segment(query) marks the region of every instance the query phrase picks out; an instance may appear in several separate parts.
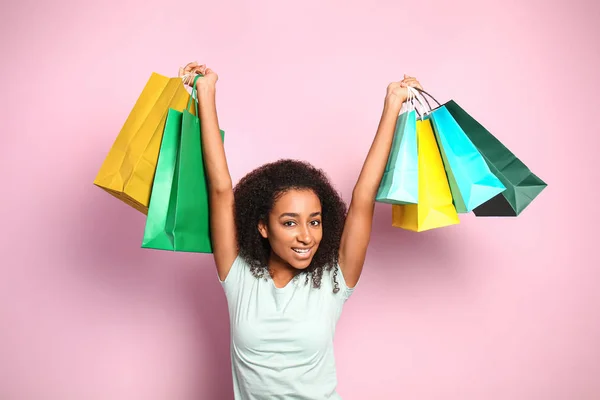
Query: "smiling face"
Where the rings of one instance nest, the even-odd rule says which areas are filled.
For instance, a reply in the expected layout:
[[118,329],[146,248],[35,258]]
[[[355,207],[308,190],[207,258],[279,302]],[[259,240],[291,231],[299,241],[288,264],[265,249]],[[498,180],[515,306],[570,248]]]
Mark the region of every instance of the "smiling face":
[[317,250],[323,234],[322,227],[321,203],[317,195],[311,190],[297,190],[293,189],[286,192],[278,198],[270,212],[268,224],[260,222],[258,228],[261,235],[269,241],[272,251],[272,255],[281,261],[297,269],[304,269],[309,266]]

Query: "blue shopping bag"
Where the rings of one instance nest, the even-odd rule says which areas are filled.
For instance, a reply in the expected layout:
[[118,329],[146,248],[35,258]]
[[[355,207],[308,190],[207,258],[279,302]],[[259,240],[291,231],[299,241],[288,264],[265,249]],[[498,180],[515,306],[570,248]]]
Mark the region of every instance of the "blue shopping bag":
[[386,166],[376,197],[376,201],[383,203],[394,204],[416,204],[418,201],[418,154],[417,147],[416,114],[415,110],[412,106],[412,97],[410,97],[405,104],[407,110],[398,116],[392,145]]
[[500,179],[493,174],[485,160],[478,150],[452,115],[444,105],[440,105],[433,97],[423,90],[418,89],[419,92],[430,96],[439,105],[430,114],[434,131],[441,153],[456,209],[460,213],[467,213],[506,190]]

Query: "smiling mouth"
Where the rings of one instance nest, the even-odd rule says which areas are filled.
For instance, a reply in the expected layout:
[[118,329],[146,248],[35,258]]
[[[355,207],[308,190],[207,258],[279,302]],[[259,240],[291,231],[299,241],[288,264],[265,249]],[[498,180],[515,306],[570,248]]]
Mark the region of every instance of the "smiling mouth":
[[292,248],[293,250],[294,251],[299,254],[306,254],[310,252],[311,250],[311,248]]

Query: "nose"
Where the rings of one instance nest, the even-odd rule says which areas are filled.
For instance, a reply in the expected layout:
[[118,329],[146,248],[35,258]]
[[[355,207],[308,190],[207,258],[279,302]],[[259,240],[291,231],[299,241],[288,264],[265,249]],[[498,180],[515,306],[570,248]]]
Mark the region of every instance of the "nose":
[[312,235],[308,227],[305,227],[300,229],[297,236],[297,240],[302,243],[306,245],[311,244],[313,240],[313,239]]

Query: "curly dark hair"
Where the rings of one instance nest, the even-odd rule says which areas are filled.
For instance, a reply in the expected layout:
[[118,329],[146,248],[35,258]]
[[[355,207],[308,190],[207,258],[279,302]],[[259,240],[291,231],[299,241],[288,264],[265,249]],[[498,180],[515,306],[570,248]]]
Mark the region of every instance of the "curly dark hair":
[[245,175],[234,188],[236,233],[240,256],[249,263],[253,275],[258,278],[265,278],[269,276],[268,265],[271,249],[268,240],[262,237],[257,228],[260,221],[268,224],[268,216],[278,198],[289,190],[312,190],[320,200],[322,209],[323,238],[309,266],[303,272],[306,276],[306,283],[312,278],[313,287],[320,289],[323,271],[336,268],[333,274],[334,286],[334,293],[338,292],[337,272],[338,253],[347,210],[346,205],[337,191],[333,187],[325,173],[306,162],[288,159],[282,159],[262,166]]

